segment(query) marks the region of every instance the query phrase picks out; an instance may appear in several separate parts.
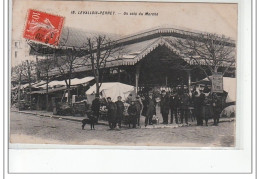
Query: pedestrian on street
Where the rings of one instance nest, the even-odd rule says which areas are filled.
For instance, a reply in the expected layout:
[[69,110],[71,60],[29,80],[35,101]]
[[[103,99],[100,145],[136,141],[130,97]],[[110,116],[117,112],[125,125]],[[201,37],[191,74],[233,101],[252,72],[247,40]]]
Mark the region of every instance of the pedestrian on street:
[[205,121],[205,125],[208,126],[208,120],[211,116],[212,113],[211,102],[212,104],[211,99],[211,95],[209,92],[207,95],[204,93],[205,89],[202,94],[204,94],[204,99],[202,111],[203,118]]
[[172,96],[171,94],[169,105],[170,105],[171,119],[170,123],[172,124],[173,122],[173,116],[174,114],[176,124],[180,123],[178,121],[178,109],[180,102],[179,96],[178,95],[176,91]]
[[144,104],[144,107],[143,112],[142,112],[145,117],[145,128],[148,124],[150,125],[154,124],[152,122],[153,115],[156,115],[156,109],[155,107],[156,103],[154,98],[153,97],[153,93],[151,92],[149,92],[148,96],[145,100],[143,104]]
[[[138,110],[137,112],[136,102],[132,100],[129,107],[128,106],[128,111],[130,123],[132,123],[134,129],[135,127],[136,129],[137,118]],[[129,126],[130,128],[130,125]]]
[[212,124],[216,126],[218,125],[221,111],[221,100],[217,95],[216,93],[213,93],[212,98],[212,106],[213,114],[214,124]]
[[190,98],[187,92],[185,92],[181,97],[180,112],[181,124],[183,124],[183,118],[185,118],[185,123],[188,124],[189,109],[190,99]]
[[143,107],[143,106],[140,96],[137,96],[136,99],[135,103],[137,111],[137,117],[136,115],[137,121],[137,125],[140,126],[140,118]]
[[133,98],[132,94],[129,94],[125,101],[126,103],[131,104],[131,102],[133,99]]
[[118,96],[117,99],[116,103],[115,101],[117,108],[117,113],[116,117],[119,129],[120,127],[121,129],[121,122],[124,116],[123,114],[124,110],[124,105],[122,101],[121,102],[122,98],[121,96]]
[[201,90],[200,96],[198,92],[197,92],[198,91],[194,92],[194,109],[195,115],[197,122],[197,126],[202,126],[203,124],[202,112],[203,104],[205,98],[204,93],[203,95]]
[[160,103],[160,108],[163,119],[163,124],[168,124],[168,118],[170,106],[169,103],[170,101],[168,95],[167,95],[165,90],[162,90],[161,98]]
[[112,101],[110,97],[108,97],[107,100],[107,107],[108,111],[107,113],[109,125],[110,129],[114,129],[116,126],[117,109],[117,107],[115,103],[113,102]]
[[210,90],[208,85],[207,84],[203,90],[203,93],[210,93],[211,90]]
[[95,98],[92,102],[91,109],[93,112],[93,114],[96,118],[98,121],[100,109],[100,100],[98,95],[97,94]]

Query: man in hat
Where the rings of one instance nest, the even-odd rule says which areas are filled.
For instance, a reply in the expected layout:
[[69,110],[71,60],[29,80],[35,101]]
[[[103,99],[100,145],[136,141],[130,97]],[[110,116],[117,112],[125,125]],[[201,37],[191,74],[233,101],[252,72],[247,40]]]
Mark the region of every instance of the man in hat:
[[163,119],[163,124],[168,124],[168,119],[169,111],[170,107],[169,102],[170,101],[168,96],[166,95],[166,91],[164,90],[162,90],[160,105],[161,112]]
[[[204,99],[204,95],[199,95],[199,94],[196,90],[193,94],[194,111],[197,123],[197,126],[203,125],[202,112],[202,108]],[[202,90],[199,92],[202,93]]]
[[129,94],[125,101],[126,103],[131,104],[131,102],[133,99],[133,95],[131,94]]
[[214,93],[212,95],[212,107],[213,113],[214,125],[218,126],[216,125],[218,125],[221,111],[221,99],[216,95],[218,94]]
[[107,105],[108,113],[107,111],[109,125],[110,129],[114,129],[116,126],[117,109],[117,107],[115,103],[113,101],[112,103],[111,97],[108,97],[107,100]]
[[124,116],[123,115],[124,109],[124,105],[122,101],[122,97],[120,95],[119,97],[118,95],[117,100],[115,103],[117,107],[117,114],[116,118],[117,118],[118,127],[121,128],[121,122]]
[[185,92],[182,96],[181,94],[181,99],[180,112],[181,124],[183,124],[183,118],[185,118],[185,123],[188,124],[189,109],[190,99],[188,94],[186,90]]
[[170,103],[169,101],[171,116],[171,122],[170,122],[172,125],[173,121],[173,116],[174,114],[176,124],[180,123],[178,121],[177,109],[178,111],[180,101],[179,97],[176,91],[173,93],[174,94],[170,96]]
[[151,125],[152,125],[152,121],[153,115],[156,115],[156,109],[155,107],[156,103],[154,98],[153,97],[153,93],[151,92],[148,93],[148,98],[146,99],[144,105],[145,103],[144,107],[145,121],[145,128],[148,124]]
[[98,95],[96,95],[94,100],[92,101],[91,110],[93,111],[93,115],[97,118],[97,121],[99,117],[100,105],[100,100]]
[[205,101],[206,97],[203,91],[204,90],[200,90],[199,101],[200,109],[201,107],[200,114],[199,125],[203,126],[203,120],[205,117]]

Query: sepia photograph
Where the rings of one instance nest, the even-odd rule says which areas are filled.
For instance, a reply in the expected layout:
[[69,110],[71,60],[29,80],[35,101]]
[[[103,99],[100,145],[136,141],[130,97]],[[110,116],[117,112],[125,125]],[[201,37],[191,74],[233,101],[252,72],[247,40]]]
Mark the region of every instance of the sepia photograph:
[[52,144],[118,146],[150,146],[234,148],[236,144],[237,59],[238,13],[238,4],[226,3],[189,3],[155,2],[54,1],[13,0],[12,4],[10,82],[10,97],[9,144]]

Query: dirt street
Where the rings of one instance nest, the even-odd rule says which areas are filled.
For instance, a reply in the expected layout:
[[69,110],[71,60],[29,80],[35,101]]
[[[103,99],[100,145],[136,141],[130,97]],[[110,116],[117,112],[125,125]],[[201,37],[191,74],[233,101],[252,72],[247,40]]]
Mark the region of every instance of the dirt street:
[[83,145],[87,144],[106,145],[159,145],[166,146],[205,147],[227,147],[234,146],[235,121],[229,122],[222,122],[217,126],[212,126],[212,121],[209,122],[209,126],[197,126],[193,122],[191,126],[178,127],[174,124],[164,125],[153,129],[151,125],[149,128],[145,128],[142,122],[141,128],[133,129],[129,129],[126,127],[116,130],[109,130],[109,127],[105,125],[95,125],[96,130],[90,130],[90,126],[85,126],[85,130],[81,130],[81,123],[77,122],[51,118],[19,113],[15,112],[11,112],[10,117],[10,142],[13,143],[62,144],[79,144]]

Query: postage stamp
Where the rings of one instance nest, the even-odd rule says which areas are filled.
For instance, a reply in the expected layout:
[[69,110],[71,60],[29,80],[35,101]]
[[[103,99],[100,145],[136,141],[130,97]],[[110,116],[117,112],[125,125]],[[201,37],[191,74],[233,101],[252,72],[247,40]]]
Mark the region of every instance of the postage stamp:
[[59,16],[46,13],[31,9],[29,9],[28,14],[26,25],[24,30],[24,34],[23,36],[24,38],[44,43],[52,45],[58,45],[58,44],[62,29],[64,20],[64,17]]

